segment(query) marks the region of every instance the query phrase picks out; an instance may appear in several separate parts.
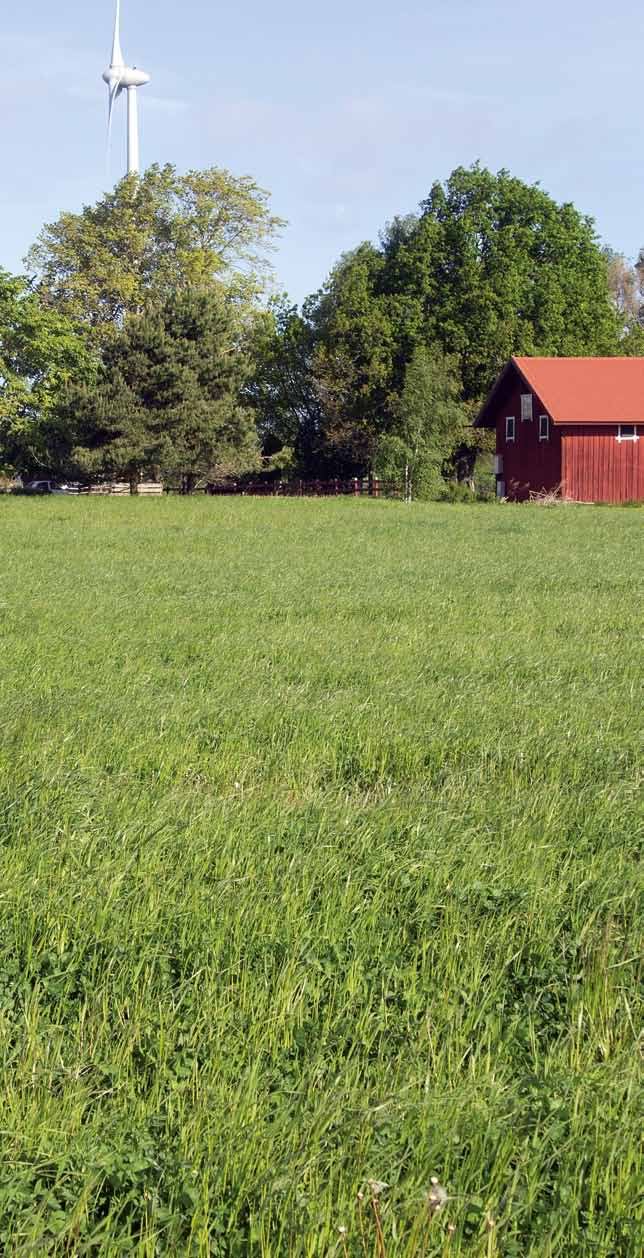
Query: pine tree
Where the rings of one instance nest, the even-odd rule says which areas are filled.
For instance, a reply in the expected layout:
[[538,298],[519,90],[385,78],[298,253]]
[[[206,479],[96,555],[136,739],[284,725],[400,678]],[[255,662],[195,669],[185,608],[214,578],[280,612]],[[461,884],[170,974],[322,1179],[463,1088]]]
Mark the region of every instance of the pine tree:
[[66,405],[75,441],[70,460],[83,475],[123,476],[135,481],[141,473],[179,482],[184,492],[191,492],[201,478],[254,466],[257,459],[257,440],[252,415],[239,401],[249,366],[240,347],[235,309],[219,294],[183,290],[161,304],[149,306],[141,315],[132,317],[107,348],[96,387],[70,394]]

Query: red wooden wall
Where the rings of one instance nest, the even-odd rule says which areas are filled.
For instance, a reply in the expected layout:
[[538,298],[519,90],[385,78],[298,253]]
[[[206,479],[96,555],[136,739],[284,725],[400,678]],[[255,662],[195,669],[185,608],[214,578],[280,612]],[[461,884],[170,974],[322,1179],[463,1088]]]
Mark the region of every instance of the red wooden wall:
[[644,499],[644,427],[638,426],[639,441],[617,441],[617,425],[584,425],[578,426],[562,427],[563,448],[562,463],[562,477],[566,497],[581,501],[596,501],[619,502]]
[[[589,502],[597,501],[616,502],[644,500],[644,424],[637,427],[639,441],[617,441],[618,425],[554,425],[551,419],[549,441],[539,441],[539,415],[548,413],[538,396],[533,393],[533,421],[521,421],[521,393],[528,393],[528,386],[512,371],[503,395],[496,402],[496,450],[503,460],[503,470],[497,479],[505,481],[505,493],[508,498],[519,500],[527,498],[529,493],[560,489],[567,498]],[[506,441],[506,416],[515,416],[515,442]]]
[[[503,471],[499,478],[505,481],[505,495],[513,499],[526,499],[530,491],[554,490],[560,485],[562,478],[561,430],[550,423],[550,433],[548,441],[539,441],[539,415],[548,413],[537,396],[533,394],[533,421],[521,421],[521,394],[529,391],[527,386],[517,378],[503,401],[497,414],[496,433],[496,450],[503,458]],[[507,442],[505,436],[505,416],[515,416],[515,442]]]

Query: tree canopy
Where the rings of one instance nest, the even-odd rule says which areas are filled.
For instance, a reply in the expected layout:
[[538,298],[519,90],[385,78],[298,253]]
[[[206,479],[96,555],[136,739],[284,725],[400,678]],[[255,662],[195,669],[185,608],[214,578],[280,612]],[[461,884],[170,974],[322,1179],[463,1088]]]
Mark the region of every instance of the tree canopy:
[[43,306],[37,295],[30,291],[26,280],[0,271],[0,465],[9,470],[32,474],[48,469],[55,460],[57,433],[55,410],[63,388],[72,380],[84,379],[89,382],[93,379],[97,365],[84,338],[72,321],[57,310]]
[[[305,303],[298,323],[293,312],[286,337],[282,329],[282,362],[289,361],[289,377],[298,362],[307,382],[289,390],[291,396],[315,398],[316,443],[326,458],[344,469],[372,466],[400,440],[401,405],[411,363],[425,372],[445,354],[456,391],[471,413],[511,354],[587,355],[629,352],[623,340],[624,320],[609,293],[608,262],[590,219],[568,204],[560,205],[537,185],[529,185],[503,171],[496,174],[477,166],[456,169],[445,183],[434,183],[418,214],[397,218],[384,229],[378,245],[364,243],[340,259],[322,288]],[[484,438],[472,432],[461,446],[460,470],[466,475]],[[280,358],[279,344],[272,344],[273,376]],[[291,430],[297,423],[296,408],[291,413]]]
[[404,380],[394,419],[387,434],[380,440],[377,456],[377,469],[381,475],[405,483],[407,498],[417,494],[426,498],[440,492],[443,472],[454,453],[467,438],[469,430],[469,417],[467,409],[462,402],[460,382],[455,362],[438,347],[419,344],[414,350],[405,372]]
[[237,177],[219,168],[178,174],[173,165],[152,166],[140,176],[127,176],[97,203],[77,213],[65,212],[54,223],[45,226],[25,260],[42,302],[90,328],[96,342],[101,346],[122,326],[125,316],[141,310],[151,295],[160,300],[181,288],[227,291],[240,305],[255,300],[264,289],[269,271],[267,253],[282,222],[269,211],[268,196],[250,177]]
[[[268,195],[251,180],[216,168],[179,175],[171,164],[125,178],[96,204],[46,225],[28,256],[31,283],[4,276],[0,283],[2,354],[0,453],[6,463],[31,470],[60,467],[75,448],[75,466],[87,474],[130,473],[151,465],[189,481],[215,466],[249,466],[256,456],[251,417],[267,461],[314,475],[353,474],[396,464],[412,470],[416,488],[436,482],[437,467],[467,477],[488,437],[466,423],[510,354],[578,355],[643,354],[644,254],[634,265],[599,244],[591,218],[504,171],[495,174],[476,164],[432,185],[417,214],[397,217],[385,227],[377,244],[365,242],[341,257],[322,286],[298,311],[286,298],[265,300],[270,286],[268,254],[282,222],[269,210]],[[217,388],[199,358],[211,357]]]
[[[510,354],[609,354],[619,352],[620,323],[608,294],[607,262],[590,220],[569,204],[559,205],[537,185],[528,185],[502,171],[496,175],[478,166],[456,169],[445,184],[435,182],[417,217],[396,220],[383,231],[379,249],[363,245],[342,260],[308,310],[324,341],[354,348],[369,327],[369,394],[378,407],[378,389],[385,402],[388,387],[397,391],[416,343],[440,344],[447,354],[456,354],[466,399],[480,398]],[[355,304],[357,288],[361,288],[360,305]]]

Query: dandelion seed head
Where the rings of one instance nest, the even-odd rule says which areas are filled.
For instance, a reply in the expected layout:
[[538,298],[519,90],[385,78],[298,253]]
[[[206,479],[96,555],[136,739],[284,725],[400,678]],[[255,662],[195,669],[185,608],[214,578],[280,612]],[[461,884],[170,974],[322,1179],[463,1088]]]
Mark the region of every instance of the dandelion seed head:
[[442,1209],[448,1199],[448,1194],[444,1187],[441,1185],[436,1177],[432,1177],[431,1182],[431,1187],[427,1195],[427,1202],[430,1209],[436,1212]]

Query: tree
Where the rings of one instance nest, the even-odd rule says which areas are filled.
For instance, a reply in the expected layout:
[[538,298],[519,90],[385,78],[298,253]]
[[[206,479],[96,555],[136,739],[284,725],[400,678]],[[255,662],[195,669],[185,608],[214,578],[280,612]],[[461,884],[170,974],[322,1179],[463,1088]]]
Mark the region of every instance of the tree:
[[440,347],[419,345],[414,351],[406,370],[395,421],[380,443],[376,466],[380,474],[405,483],[407,499],[411,500],[412,494],[422,497],[436,496],[443,482],[442,473],[454,451],[460,447],[469,427],[469,415],[460,398],[460,381],[455,360],[445,355]]
[[340,259],[323,288],[304,305],[303,316],[311,337],[310,365],[321,410],[319,449],[337,471],[350,472],[372,467],[380,437],[387,430],[396,396],[400,347],[389,306],[396,304],[380,294],[381,276],[385,263],[380,251],[371,244],[365,243]]
[[635,267],[630,264],[624,256],[607,247],[603,250],[606,261],[609,293],[616,311],[623,321],[627,329],[639,320],[640,310],[642,302],[638,273]]
[[317,390],[312,358],[313,340],[310,329],[296,307],[290,304],[285,295],[271,300],[266,311],[256,316],[250,327],[247,346],[253,368],[244,392],[248,402],[254,409],[258,433],[264,456],[275,464],[281,460],[305,470],[319,449],[322,418],[322,410]]
[[68,458],[81,474],[106,477],[123,476],[136,483],[141,472],[179,480],[184,491],[191,492],[199,478],[246,469],[257,465],[257,442],[252,413],[241,404],[240,397],[249,366],[239,346],[236,316],[231,303],[218,294],[182,290],[162,303],[151,303],[141,315],[131,317],[105,350],[104,361],[95,387],[70,390],[65,409],[73,441]]
[[73,322],[58,312],[44,307],[36,295],[30,291],[26,280],[0,271],[0,464],[6,470],[26,476],[54,470],[58,462],[61,434],[55,418],[57,404],[68,382],[73,379],[93,379],[97,367],[84,338]]
[[[293,449],[298,468],[305,473],[350,472],[373,462],[378,434],[386,416],[384,387],[392,370],[388,342],[392,343],[385,313],[375,308],[369,293],[369,245],[342,259],[327,289],[310,300],[301,313],[282,299],[273,302],[263,320],[257,322],[251,349],[255,366],[248,393],[256,410],[264,451],[269,454],[285,446]],[[336,299],[341,287],[342,299]]]
[[266,252],[282,222],[268,211],[268,195],[248,177],[239,178],[217,168],[179,175],[172,165],[150,167],[142,176],[127,176],[95,205],[85,207],[81,213],[64,212],[56,222],[45,227],[25,260],[33,275],[33,282],[44,303],[90,328],[95,341],[102,347],[122,326],[126,316],[140,311],[152,295],[158,301],[183,288],[226,292],[241,306],[253,301],[264,288],[268,274]]
[[512,354],[545,355],[606,354],[619,353],[619,321],[609,300],[606,262],[590,220],[569,204],[559,205],[537,185],[528,185],[501,170],[498,175],[476,166],[456,169],[444,186],[436,182],[422,205],[417,231],[403,246],[404,257],[397,262],[424,305],[424,338],[439,341],[448,353],[458,354],[466,398],[479,398],[485,393],[504,361]]
[[[335,450],[338,460],[368,466],[387,436],[398,441],[399,406],[408,366],[418,348],[441,347],[459,376],[463,398],[472,410],[485,394],[503,363],[513,354],[621,354],[622,321],[609,297],[607,263],[590,220],[569,204],[559,205],[537,185],[528,185],[503,171],[495,175],[477,165],[455,170],[445,184],[434,183],[417,216],[398,217],[382,232],[379,247],[365,243],[339,261],[322,290],[307,302],[302,313],[313,337],[310,355],[323,405],[322,429],[328,450]],[[482,437],[470,433],[456,461],[461,474],[467,474]]]
[[637,261],[633,264],[621,254],[614,251],[609,247],[605,247],[603,251],[606,262],[609,293],[621,327],[619,354],[629,356],[642,356],[644,352],[644,250],[640,250]]

